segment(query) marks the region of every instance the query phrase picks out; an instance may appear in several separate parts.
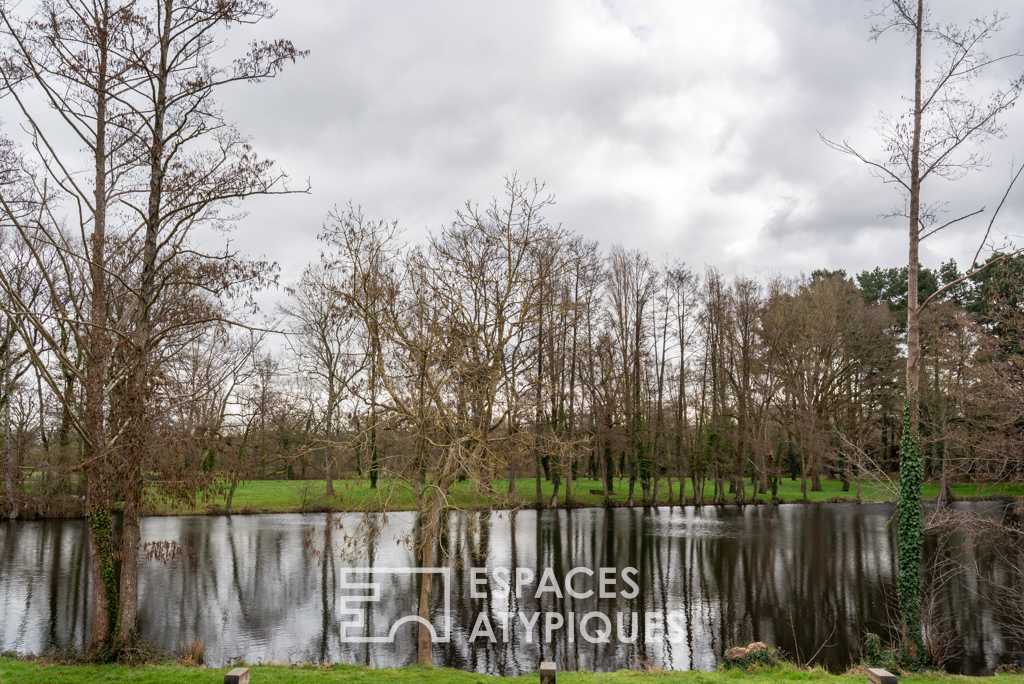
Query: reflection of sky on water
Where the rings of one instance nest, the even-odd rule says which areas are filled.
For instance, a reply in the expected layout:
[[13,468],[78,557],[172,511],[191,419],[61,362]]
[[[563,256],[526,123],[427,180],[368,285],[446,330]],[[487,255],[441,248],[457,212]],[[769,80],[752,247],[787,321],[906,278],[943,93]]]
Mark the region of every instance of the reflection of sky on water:
[[[445,556],[455,564],[451,577],[452,641],[434,646],[437,663],[505,675],[534,670],[540,660],[555,660],[561,668],[603,670],[642,666],[711,669],[726,646],[758,639],[776,644],[791,655],[805,658],[827,640],[818,660],[838,669],[857,657],[862,633],[883,628],[894,587],[895,536],[892,505],[815,505],[587,510],[451,515],[443,542]],[[342,642],[339,608],[341,573],[352,566],[332,552],[319,563],[306,547],[308,529],[319,529],[310,542],[321,551],[342,548],[345,534],[359,534],[358,515],[339,516],[343,528],[324,533],[324,514],[215,517],[145,518],[142,527],[144,540],[174,540],[194,548],[195,560],[143,561],[140,579],[140,623],[144,636],[171,650],[193,638],[206,639],[208,661],[345,661],[382,666],[415,663],[415,625],[400,627],[394,644],[355,644]],[[0,523],[0,650],[40,652],[47,647],[85,644],[88,608],[88,537],[82,520]],[[635,567],[640,598],[534,595],[545,568],[552,568],[560,586],[571,568]],[[950,597],[966,647],[960,666],[969,673],[993,666],[1006,645],[977,599],[959,590]],[[418,581],[415,576],[368,572],[348,576],[351,581],[381,583],[381,601],[357,604],[368,608],[362,635],[387,635],[392,622],[417,612]],[[415,530],[413,513],[389,514],[371,550],[354,564],[380,568],[416,565],[406,540]],[[640,625],[637,641],[593,644],[581,638],[577,625],[588,612],[602,612],[614,623],[621,612],[627,634]],[[677,614],[684,639],[672,644],[665,629],[648,642],[642,628],[648,613]],[[543,643],[544,613],[574,614],[574,639],[569,641],[566,627],[555,631],[551,643]],[[486,597],[471,599],[468,567],[488,567]],[[467,640],[480,613],[486,613],[500,641]],[[529,568],[535,577],[517,598],[513,568]],[[494,579],[494,568],[510,568],[510,589],[502,592]],[[576,576],[577,591],[596,588],[596,577]],[[541,612],[531,635],[522,625],[519,612],[527,619]],[[442,627],[441,600],[434,602],[433,625]],[[501,623],[509,613],[509,641],[501,642]],[[992,568],[993,578],[1008,577],[1004,569]]]

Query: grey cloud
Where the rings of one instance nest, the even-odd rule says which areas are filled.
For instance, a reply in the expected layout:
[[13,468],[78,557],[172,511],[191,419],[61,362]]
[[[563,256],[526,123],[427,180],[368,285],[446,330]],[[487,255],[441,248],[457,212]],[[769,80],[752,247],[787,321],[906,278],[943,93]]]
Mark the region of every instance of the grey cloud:
[[[254,38],[289,37],[312,54],[270,83],[232,88],[224,108],[262,153],[275,158],[297,178],[311,178],[311,195],[259,200],[234,237],[239,247],[280,260],[287,279],[318,255],[317,233],[330,206],[353,199],[371,216],[399,219],[414,240],[443,223],[469,198],[483,203],[500,190],[504,173],[542,178],[560,199],[548,218],[591,238],[680,256],[692,264],[708,262],[728,271],[800,273],[822,266],[856,269],[901,261],[900,224],[879,218],[898,198],[854,161],[831,151],[817,139],[818,130],[877,151],[877,113],[899,109],[909,76],[906,45],[897,37],[868,41],[867,3],[831,0],[739,5],[666,2],[590,2],[585,0],[473,2],[463,0],[340,2],[295,0],[281,5],[278,18],[252,29],[231,29],[230,47]],[[1008,121],[1011,138],[992,146],[993,169],[941,190],[953,209],[992,202],[993,190],[1001,186],[1006,163],[1024,136],[1024,115],[1016,110]],[[1003,8],[1015,16],[992,49],[1020,44],[1024,1]],[[963,251],[966,239],[925,248],[929,260],[947,249]],[[1024,215],[1024,196],[1016,196],[1007,208],[1007,220]],[[982,85],[1005,80],[1005,70]]]

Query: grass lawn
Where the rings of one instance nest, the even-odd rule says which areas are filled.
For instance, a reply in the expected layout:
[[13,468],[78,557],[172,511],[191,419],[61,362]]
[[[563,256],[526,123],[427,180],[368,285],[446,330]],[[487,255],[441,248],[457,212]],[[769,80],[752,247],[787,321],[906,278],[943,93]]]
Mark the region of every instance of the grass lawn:
[[[239,483],[232,502],[232,511],[244,513],[269,513],[368,510],[415,510],[414,493],[403,483],[390,479],[380,479],[376,493],[370,488],[367,480],[335,480],[335,497],[325,496],[325,483],[321,480],[257,480]],[[1024,497],[1024,483],[953,483],[954,498]],[[456,505],[465,509],[486,508],[496,504],[503,507],[507,500],[507,481],[499,480],[495,485],[499,497],[478,492],[476,497],[466,482],[453,484],[451,494]],[[225,494],[200,498],[195,508],[178,506],[159,500],[152,503],[149,513],[159,515],[202,513],[218,513],[225,504]],[[573,480],[573,502],[575,506],[596,507],[605,505],[603,494],[590,492],[601,489],[601,481],[588,478]],[[855,500],[857,483],[852,484],[849,492],[842,492],[842,482],[838,480],[822,480],[822,492],[807,492],[808,502]],[[535,480],[531,478],[516,479],[516,499],[521,506],[532,506],[535,502]],[[863,481],[861,494],[864,501],[893,501],[888,489],[873,481]],[[779,485],[779,496],[785,502],[803,502],[799,480],[784,478]],[[611,498],[612,505],[625,505],[628,499],[628,479],[615,481],[615,491]],[[939,492],[939,483],[925,483],[924,499],[935,500]],[[542,480],[542,497],[545,504],[550,501],[553,491],[550,481]],[[669,483],[662,479],[660,490],[660,502],[665,503],[669,497]],[[671,482],[671,499],[678,502],[678,481]],[[707,481],[704,500],[710,500],[713,493],[713,482]],[[634,501],[640,503],[642,490],[637,482]],[[753,486],[746,482],[748,502],[753,499]],[[692,487],[687,480],[686,497],[693,499]],[[770,494],[759,493],[757,501],[770,500]],[[560,493],[560,504],[565,505],[564,485]],[[727,501],[732,502],[734,495],[727,495]]]
[[[144,684],[212,684],[222,682],[227,669],[192,667],[174,664],[167,665],[131,667],[115,665],[83,665],[61,666],[14,660],[0,659],[0,684],[87,684],[116,681]],[[446,668],[410,667],[395,669],[375,669],[352,665],[302,666],[262,665],[251,667],[251,684],[300,684],[308,682],[344,682],[354,684],[537,684],[537,674],[514,678],[495,677]],[[567,672],[558,674],[558,684],[772,684],[776,682],[820,682],[824,684],[867,684],[866,674],[853,672],[842,675],[831,675],[819,670],[802,670],[786,664],[773,668],[747,672],[737,670],[676,672],[672,671],[638,672],[625,670],[612,673]],[[979,679],[938,673],[900,676],[902,684],[973,682]],[[1024,674],[1001,674],[994,681],[1000,684],[1024,684]]]

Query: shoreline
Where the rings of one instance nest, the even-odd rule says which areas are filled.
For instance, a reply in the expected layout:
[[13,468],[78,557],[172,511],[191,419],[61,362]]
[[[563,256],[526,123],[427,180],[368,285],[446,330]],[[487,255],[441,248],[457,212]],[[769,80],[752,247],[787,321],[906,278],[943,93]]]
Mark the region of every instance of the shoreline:
[[[226,510],[224,493],[200,495],[196,506],[182,506],[156,496],[144,507],[143,517],[212,516],[329,513],[396,513],[416,510],[415,504],[396,487],[372,492],[365,483],[353,480],[337,480],[335,496],[325,495],[323,480],[251,480],[237,484],[231,511]],[[582,480],[571,501],[560,500],[557,507],[550,507],[551,492],[550,485],[542,492],[543,504],[538,505],[533,498],[533,480],[517,480],[518,505],[510,505],[507,490],[488,497],[474,496],[472,492],[455,490],[452,496],[456,509],[471,512],[522,510],[572,510],[602,508],[659,508],[696,505],[688,482],[685,502],[679,502],[678,487],[673,487],[673,497],[667,501],[667,488],[662,489],[662,501],[644,503],[637,496],[630,507],[623,487],[619,486],[609,499],[586,483],[601,483],[594,480]],[[751,485],[747,485],[748,497],[744,502],[736,502],[734,494],[727,494],[725,500],[718,503],[705,500],[698,507],[892,503],[897,502],[886,489],[873,483],[864,486],[859,501],[854,491],[843,492],[839,481],[823,481],[823,491],[808,492],[806,500],[794,482],[786,480],[785,487],[780,486],[778,503],[762,495],[754,498]],[[1024,502],[1024,482],[980,483],[953,483],[953,502]],[[80,519],[84,517],[80,498],[69,496],[55,502],[25,502],[19,520]],[[925,503],[934,503],[938,497],[938,483],[926,483],[924,497]],[[380,506],[380,491],[387,492],[388,506]],[[120,512],[121,506],[115,502],[111,512]]]

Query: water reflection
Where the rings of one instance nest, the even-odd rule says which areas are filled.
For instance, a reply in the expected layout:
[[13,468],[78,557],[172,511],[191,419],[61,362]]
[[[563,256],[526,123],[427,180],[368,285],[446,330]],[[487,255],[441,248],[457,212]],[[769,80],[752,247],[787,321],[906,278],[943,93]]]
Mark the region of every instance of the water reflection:
[[[451,515],[442,543],[451,565],[451,641],[434,645],[437,664],[505,675],[534,671],[539,660],[555,660],[560,668],[602,670],[648,665],[676,669],[713,669],[725,647],[757,640],[775,644],[796,660],[814,660],[837,670],[858,659],[860,637],[867,631],[884,631],[894,590],[896,543],[892,505],[826,504],[813,506],[602,509]],[[350,603],[367,611],[361,627],[346,626],[347,635],[381,636],[401,617],[416,614],[418,578],[380,570],[416,564],[403,539],[415,531],[413,515],[389,515],[362,573],[342,575],[352,567],[330,552],[342,537],[334,530],[313,539],[324,555],[321,563],[305,548],[307,529],[323,525],[324,515],[146,518],[142,526],[143,540],[175,540],[195,549],[194,558],[141,563],[139,625],[144,636],[171,650],[194,638],[205,638],[208,661],[342,661],[387,666],[415,663],[415,624],[398,628],[394,644],[343,641],[340,599],[353,594],[345,582],[380,582],[382,600]],[[87,531],[82,520],[0,523],[0,650],[40,652],[49,646],[85,645],[89,599]],[[954,587],[945,597],[948,612],[955,616],[963,653],[950,669],[973,673],[992,668],[1005,649],[1002,634],[967,587]],[[616,634],[606,643],[590,643],[579,628],[588,612],[606,615],[617,634],[621,614],[623,640]],[[614,595],[599,597],[598,574],[601,567],[617,568]],[[471,567],[486,567],[486,591],[478,599],[471,596]],[[468,640],[482,613],[497,638]],[[560,591],[536,592],[547,568],[552,569]],[[578,566],[573,594],[595,589],[593,596],[573,596],[564,586],[565,575]],[[634,567],[638,596],[632,599],[620,571]],[[1007,569],[979,561],[988,578],[998,582]],[[436,629],[443,629],[443,602],[437,600],[431,617]],[[560,614],[565,624],[553,629],[549,622],[548,614]],[[534,575],[517,596],[515,579]],[[441,578],[433,578],[436,597],[444,593]],[[603,628],[602,618],[594,617],[586,629]],[[354,525],[355,516],[340,516],[344,525]]]

